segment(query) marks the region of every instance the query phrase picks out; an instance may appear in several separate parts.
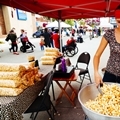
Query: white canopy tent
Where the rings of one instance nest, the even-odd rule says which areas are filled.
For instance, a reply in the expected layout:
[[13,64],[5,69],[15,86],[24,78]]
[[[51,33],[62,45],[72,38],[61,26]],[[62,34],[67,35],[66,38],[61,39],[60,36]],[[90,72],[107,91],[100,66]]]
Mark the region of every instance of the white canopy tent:
[[[45,26],[48,28],[49,28],[53,27],[58,28],[58,21],[53,21],[55,22],[52,22]],[[61,21],[60,24],[61,28],[67,28],[72,27],[68,24],[66,24],[66,23]]]
[[109,18],[100,18],[100,25],[97,27],[104,27],[113,28],[113,25],[109,23]]
[[103,23],[105,24],[101,24],[97,27],[106,27],[113,28],[113,25],[109,23]]

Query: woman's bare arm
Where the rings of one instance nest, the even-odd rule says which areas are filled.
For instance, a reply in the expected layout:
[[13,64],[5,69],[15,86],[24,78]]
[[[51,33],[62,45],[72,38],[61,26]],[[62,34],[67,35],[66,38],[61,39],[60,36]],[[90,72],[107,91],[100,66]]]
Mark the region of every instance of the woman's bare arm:
[[103,36],[100,44],[94,56],[93,62],[94,70],[94,76],[95,74],[94,78],[95,76],[95,81],[97,84],[97,85],[101,82],[102,82],[101,76],[100,76],[98,71],[100,60],[100,58],[108,43],[108,42]]

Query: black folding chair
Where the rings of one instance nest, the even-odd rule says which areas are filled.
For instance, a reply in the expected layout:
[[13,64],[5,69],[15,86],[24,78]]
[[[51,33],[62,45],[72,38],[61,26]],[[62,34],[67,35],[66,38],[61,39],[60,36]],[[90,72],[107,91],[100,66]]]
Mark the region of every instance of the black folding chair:
[[[63,58],[63,56],[59,56],[61,57],[56,58],[55,62],[53,66],[53,71],[57,70],[56,69],[56,65],[60,63],[61,62],[61,58]],[[55,100],[55,94],[54,90],[53,81],[52,82],[52,90],[53,96],[53,100]]]
[[62,58],[64,57],[62,56],[58,57],[57,57],[54,64],[53,69],[56,69],[56,65],[60,63]]
[[[43,90],[29,107],[24,113],[32,113],[30,117],[32,120],[35,120],[37,116],[40,111],[47,111],[48,114],[51,119],[52,120],[54,120],[54,113],[57,113],[57,111],[54,106],[52,102],[51,101],[49,93],[49,89],[52,81],[54,72],[52,71],[49,73],[48,74],[45,80],[46,84],[45,82],[45,86]],[[50,111],[51,111],[51,109],[53,113],[52,115]]]
[[[90,80],[90,83],[92,83],[90,75],[88,68],[88,67],[90,60],[90,54],[88,52],[84,52],[81,54],[80,55],[77,60],[77,62],[75,68],[80,70],[79,77],[80,75],[80,80],[82,81],[79,82],[78,80],[77,83],[78,81],[80,84],[80,86],[79,91],[81,89],[84,79],[86,79]],[[85,67],[84,68],[79,66],[81,65],[79,64],[85,64]]]

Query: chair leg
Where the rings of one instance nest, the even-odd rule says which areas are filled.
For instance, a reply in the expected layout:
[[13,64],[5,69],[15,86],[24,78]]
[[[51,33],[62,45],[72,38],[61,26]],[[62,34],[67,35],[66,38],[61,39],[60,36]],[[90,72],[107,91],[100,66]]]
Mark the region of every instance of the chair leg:
[[80,75],[81,83],[79,89],[80,90],[82,86],[85,76],[85,73],[83,77],[82,80]]
[[37,111],[33,119],[34,120],[35,120],[38,114],[38,113]]
[[53,81],[52,81],[51,85],[52,83],[52,88],[53,100],[55,100],[55,94],[54,90]]
[[57,111],[52,102],[50,101],[53,108],[55,112],[56,114],[57,112]]
[[89,72],[88,73],[89,78],[91,84],[92,82],[91,77]]
[[30,118],[33,120],[34,118],[34,113],[35,112],[31,113]]
[[49,111],[47,109],[47,112],[49,116],[51,119],[51,120],[55,120],[54,119],[51,115]]
[[30,117],[31,119],[34,113],[31,113]]

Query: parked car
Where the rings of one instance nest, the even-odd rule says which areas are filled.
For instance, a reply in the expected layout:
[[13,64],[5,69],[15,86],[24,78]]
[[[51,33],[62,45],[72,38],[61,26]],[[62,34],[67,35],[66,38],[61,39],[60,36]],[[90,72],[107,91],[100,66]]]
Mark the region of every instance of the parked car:
[[39,31],[36,31],[35,34],[34,32],[32,36],[34,37],[32,38],[39,38],[41,36],[42,32],[40,29]]

